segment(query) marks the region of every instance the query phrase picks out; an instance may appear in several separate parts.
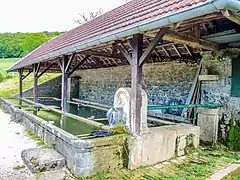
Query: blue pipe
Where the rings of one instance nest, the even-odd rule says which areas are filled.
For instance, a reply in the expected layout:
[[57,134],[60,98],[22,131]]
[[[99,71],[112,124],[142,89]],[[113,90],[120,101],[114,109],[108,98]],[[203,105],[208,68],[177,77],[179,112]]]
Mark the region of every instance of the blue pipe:
[[[53,53],[48,54],[35,59],[35,63],[36,62],[41,59],[51,59],[63,54],[67,54],[71,53],[75,51],[79,51],[88,47],[90,47],[104,43],[117,40],[117,39],[125,37],[139,33],[142,33],[149,30],[158,28],[166,26],[172,23],[180,22],[184,20],[193,18],[220,11],[226,9],[233,10],[231,11],[239,12],[240,10],[240,1],[238,0],[208,0],[207,2],[203,4],[184,11],[169,15],[169,16],[158,19],[152,20],[148,22],[145,22],[137,26],[134,26],[130,28],[122,30],[119,32],[112,33],[90,41],[81,42],[77,44],[67,48],[61,49]],[[8,71],[12,71],[11,66]],[[17,67],[20,68],[22,67]]]

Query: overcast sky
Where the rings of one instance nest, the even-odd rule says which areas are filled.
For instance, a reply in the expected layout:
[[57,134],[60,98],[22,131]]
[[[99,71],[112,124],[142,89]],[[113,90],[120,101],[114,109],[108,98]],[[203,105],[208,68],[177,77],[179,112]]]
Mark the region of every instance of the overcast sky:
[[95,11],[101,8],[105,12],[125,3],[127,0],[1,0],[0,19],[0,33],[7,32],[29,32],[52,31],[63,31],[70,30],[77,26],[77,23],[73,21],[79,18],[79,13],[87,13],[91,11]]

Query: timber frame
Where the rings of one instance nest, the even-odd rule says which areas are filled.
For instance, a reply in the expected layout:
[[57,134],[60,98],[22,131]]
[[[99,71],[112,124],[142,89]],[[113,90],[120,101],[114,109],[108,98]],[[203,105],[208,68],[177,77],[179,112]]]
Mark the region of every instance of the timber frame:
[[[38,96],[38,80],[45,72],[54,72],[61,73],[62,77],[62,92],[61,105],[62,111],[66,112],[68,99],[67,94],[67,80],[72,76],[75,71],[80,70],[102,68],[110,68],[119,66],[130,65],[132,78],[131,85],[132,92],[131,103],[131,120],[135,126],[131,127],[134,135],[141,135],[141,118],[140,120],[141,100],[142,77],[143,65],[146,63],[152,63],[178,60],[188,62],[200,62],[202,51],[217,51],[224,48],[240,47],[240,39],[219,43],[216,37],[222,36],[227,37],[231,35],[240,35],[240,17],[238,13],[227,10],[221,11],[174,23],[168,25],[163,27],[156,28],[138,33],[111,41],[101,43],[79,50],[75,49],[71,52],[66,53],[50,59],[45,59],[40,62],[35,62],[32,64],[27,64],[23,67],[18,69],[19,75],[19,79],[20,99],[19,104],[22,105],[22,82],[32,71],[34,75],[34,101],[37,102]],[[28,73],[24,77],[23,73],[24,71]]]

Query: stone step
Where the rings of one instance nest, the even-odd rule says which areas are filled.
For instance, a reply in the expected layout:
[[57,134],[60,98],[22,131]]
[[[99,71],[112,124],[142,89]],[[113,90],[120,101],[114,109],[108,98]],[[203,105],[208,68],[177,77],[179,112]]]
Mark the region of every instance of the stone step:
[[49,171],[41,173],[36,174],[33,176],[26,179],[27,180],[37,180],[35,179],[40,180],[65,180],[66,178],[66,173],[64,169],[60,169],[60,170],[53,171]]
[[65,158],[60,154],[53,149],[51,148],[33,148],[31,149],[27,149],[22,151],[21,156],[24,162],[31,172],[35,173],[38,172],[52,171],[62,169],[65,165]]

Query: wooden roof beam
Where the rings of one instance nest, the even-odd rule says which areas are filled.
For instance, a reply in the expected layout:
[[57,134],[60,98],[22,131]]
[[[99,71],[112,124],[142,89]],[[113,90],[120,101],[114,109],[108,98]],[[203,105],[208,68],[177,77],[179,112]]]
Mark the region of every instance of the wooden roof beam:
[[[163,39],[168,41],[180,43],[185,44],[192,47],[197,47],[202,48],[208,50],[215,51],[219,50],[220,46],[218,44],[202,39],[189,35],[180,33],[169,29],[163,37]],[[149,32],[150,33],[146,33],[146,35],[153,37],[157,36],[156,35],[155,33]]]
[[113,58],[120,59],[124,59],[124,57],[119,55],[113,55],[105,52],[101,52],[97,51],[87,50],[88,51],[79,52],[80,54],[99,57]]
[[142,55],[139,60],[139,65],[142,65],[146,59],[150,56],[152,52],[158,44],[160,40],[162,40],[165,35],[165,34],[168,30],[168,28],[161,28],[158,33],[154,36],[154,38],[150,43],[147,48]]
[[225,17],[231,21],[236,23],[236,24],[240,25],[240,16],[231,11],[227,9],[223,11],[221,11],[224,17]]

